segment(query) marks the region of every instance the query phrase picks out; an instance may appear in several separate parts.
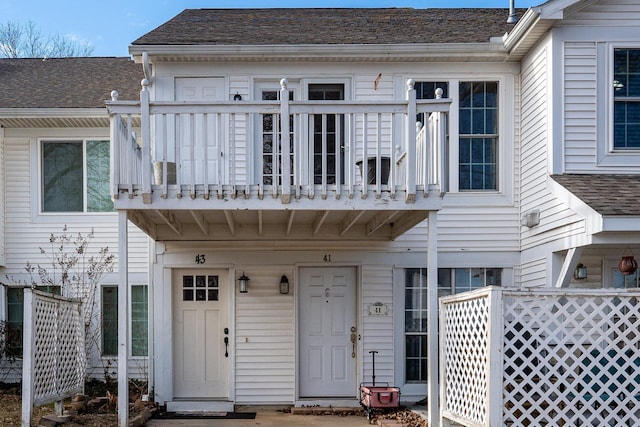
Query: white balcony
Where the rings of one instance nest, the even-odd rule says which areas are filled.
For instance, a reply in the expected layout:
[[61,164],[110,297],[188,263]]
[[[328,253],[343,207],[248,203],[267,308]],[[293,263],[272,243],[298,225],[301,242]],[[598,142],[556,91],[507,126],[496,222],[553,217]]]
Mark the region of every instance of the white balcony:
[[393,101],[290,101],[285,79],[282,79],[279,101],[233,101],[215,102],[150,101],[148,87],[143,85],[140,101],[119,101],[116,93],[107,104],[111,119],[112,167],[111,186],[116,208],[127,210],[131,220],[156,239],[287,239],[340,238],[357,240],[394,239],[427,217],[429,211],[440,209],[445,186],[445,149],[448,135],[447,122],[450,99],[416,100],[412,81],[408,81],[406,99]]

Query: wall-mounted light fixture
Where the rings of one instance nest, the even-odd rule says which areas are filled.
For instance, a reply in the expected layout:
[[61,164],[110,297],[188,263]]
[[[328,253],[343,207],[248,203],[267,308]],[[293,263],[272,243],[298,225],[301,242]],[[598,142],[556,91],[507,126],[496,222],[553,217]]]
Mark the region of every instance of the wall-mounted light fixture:
[[242,276],[238,279],[239,288],[239,292],[242,293],[247,293],[248,291],[248,284],[250,279],[243,272]]
[[578,264],[574,272],[574,278],[577,280],[582,280],[587,278],[587,267],[580,263],[581,264]]
[[538,210],[534,210],[526,213],[522,216],[521,221],[521,225],[530,228],[539,225],[540,221],[540,213]]
[[288,294],[289,292],[289,283],[288,279],[286,275],[282,275],[281,280],[280,278],[279,288],[280,294]]
[[242,96],[237,92],[234,96],[233,99],[234,101],[238,101],[242,100]]

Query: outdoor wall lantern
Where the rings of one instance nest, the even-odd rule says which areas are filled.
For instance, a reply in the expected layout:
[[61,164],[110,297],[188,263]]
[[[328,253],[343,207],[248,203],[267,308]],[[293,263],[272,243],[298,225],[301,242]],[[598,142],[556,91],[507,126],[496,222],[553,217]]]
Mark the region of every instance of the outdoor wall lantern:
[[238,101],[242,100],[242,96],[237,92],[234,96],[233,99],[234,101]]
[[247,293],[248,291],[248,284],[250,279],[243,272],[242,276],[240,276],[238,280],[239,288],[239,292],[242,293]]
[[581,264],[578,264],[574,272],[574,278],[578,280],[582,280],[587,278],[587,267],[580,263]]
[[288,294],[289,292],[289,283],[288,279],[286,275],[282,275],[281,280],[280,278],[279,288],[280,294]]

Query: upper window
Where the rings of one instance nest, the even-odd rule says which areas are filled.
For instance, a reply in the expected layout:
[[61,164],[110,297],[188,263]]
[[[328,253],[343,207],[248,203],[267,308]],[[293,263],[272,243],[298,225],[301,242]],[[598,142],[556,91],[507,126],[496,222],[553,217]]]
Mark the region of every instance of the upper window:
[[459,190],[496,190],[498,178],[497,174],[498,140],[498,82],[460,82],[459,88]]
[[613,83],[614,95],[614,150],[640,149],[640,49],[614,49],[614,79]]
[[106,212],[113,211],[113,204],[109,192],[109,170],[110,146],[109,141],[44,141],[41,148],[42,180],[42,212]]

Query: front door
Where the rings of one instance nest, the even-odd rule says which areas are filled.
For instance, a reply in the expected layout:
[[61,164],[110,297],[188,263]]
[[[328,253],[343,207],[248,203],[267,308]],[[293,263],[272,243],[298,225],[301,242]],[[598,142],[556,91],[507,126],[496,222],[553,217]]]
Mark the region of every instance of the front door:
[[357,335],[356,326],[356,268],[304,268],[300,269],[299,314],[300,335],[299,346],[299,389],[301,398],[338,398],[353,397],[356,389],[356,355],[357,343],[355,339]]
[[173,270],[173,292],[174,386],[174,397],[182,398],[228,399],[229,354],[228,349],[229,332],[228,311],[228,274],[226,270]]

